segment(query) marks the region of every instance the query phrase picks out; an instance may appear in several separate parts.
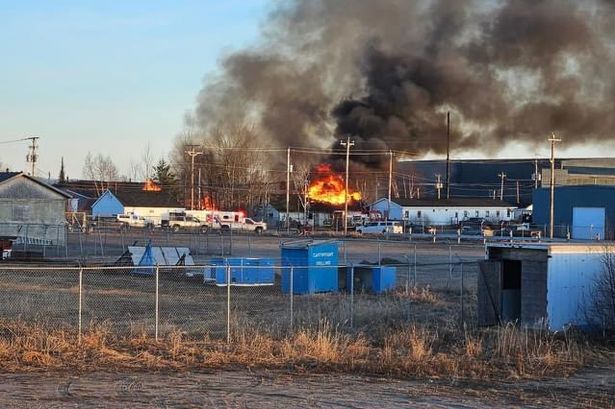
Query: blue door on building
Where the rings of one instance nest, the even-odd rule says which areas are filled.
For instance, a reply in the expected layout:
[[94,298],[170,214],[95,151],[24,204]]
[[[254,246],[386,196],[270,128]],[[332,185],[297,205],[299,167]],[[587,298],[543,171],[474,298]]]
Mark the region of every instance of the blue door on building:
[[572,228],[572,239],[604,239],[605,235],[605,208],[591,207],[573,207]]

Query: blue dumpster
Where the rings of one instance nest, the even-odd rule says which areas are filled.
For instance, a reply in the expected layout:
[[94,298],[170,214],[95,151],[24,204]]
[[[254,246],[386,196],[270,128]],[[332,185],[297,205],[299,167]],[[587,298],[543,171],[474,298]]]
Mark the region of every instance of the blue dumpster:
[[318,241],[308,240],[301,240],[283,243],[281,247],[282,270],[281,287],[284,293],[290,293],[290,274],[292,265],[293,277],[293,294],[308,294],[338,291],[338,263],[339,243],[331,240],[322,240]]
[[205,282],[214,282],[218,285],[227,285],[227,265],[230,265],[231,285],[255,286],[262,285],[274,285],[274,263],[272,259],[262,258],[255,258],[235,257],[225,258],[217,257],[210,260],[211,265],[209,275],[206,274]]
[[[392,266],[364,265],[354,265],[354,284],[353,288],[355,293],[360,292],[380,293],[392,290],[395,288],[396,282],[396,268]],[[345,273],[346,284],[344,289],[350,292],[351,272],[350,267],[347,267]]]

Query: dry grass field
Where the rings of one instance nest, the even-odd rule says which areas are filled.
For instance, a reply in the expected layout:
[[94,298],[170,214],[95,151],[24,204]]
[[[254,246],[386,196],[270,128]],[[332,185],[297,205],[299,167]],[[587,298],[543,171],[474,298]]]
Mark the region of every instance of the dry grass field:
[[[161,269],[159,283],[159,339],[155,341],[156,289],[154,277],[130,274],[131,268],[110,270],[94,266],[84,270],[82,290],[82,335],[78,335],[79,313],[79,269],[54,266],[0,266],[0,369],[5,372],[48,371],[60,374],[145,371],[148,375],[161,371],[180,373],[247,368],[251,371],[287,372],[320,376],[327,374],[356,374],[409,380],[428,379],[432,382],[471,382],[476,391],[496,381],[514,382],[567,377],[585,368],[613,361],[612,338],[602,336],[592,337],[573,331],[555,334],[509,326],[498,328],[476,328],[476,260],[481,257],[482,248],[456,249],[464,263],[449,268],[447,246],[419,248],[416,270],[406,242],[379,249],[382,262],[406,263],[397,267],[398,288],[386,294],[341,293],[293,296],[293,321],[291,322],[290,296],[281,292],[278,278],[274,286],[230,288],[230,313],[227,317],[227,288],[204,284],[200,278],[187,279],[180,270]],[[354,242],[347,247],[348,259],[375,262],[372,245]],[[612,405],[615,397],[601,389],[583,400],[600,407]],[[464,274],[463,321],[461,311],[461,268]],[[270,243],[263,254],[275,250],[275,243]],[[230,323],[230,342],[227,342],[227,318]]]

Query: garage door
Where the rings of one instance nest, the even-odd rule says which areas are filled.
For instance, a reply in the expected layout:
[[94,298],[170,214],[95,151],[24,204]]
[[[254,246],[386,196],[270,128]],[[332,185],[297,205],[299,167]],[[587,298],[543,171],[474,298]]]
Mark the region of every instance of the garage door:
[[604,239],[605,219],[605,208],[573,207],[572,232],[572,239]]

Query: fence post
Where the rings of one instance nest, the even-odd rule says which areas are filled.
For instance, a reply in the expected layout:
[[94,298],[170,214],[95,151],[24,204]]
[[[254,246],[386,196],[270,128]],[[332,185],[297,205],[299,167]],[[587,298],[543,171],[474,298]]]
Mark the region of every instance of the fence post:
[[463,329],[464,323],[464,277],[463,262],[460,262],[461,282],[461,312],[461,326]]
[[409,296],[410,280],[411,270],[410,261],[410,257],[408,256],[406,256],[407,266],[407,274],[405,288],[405,294]]
[[290,303],[290,324],[291,334],[293,333],[294,329],[294,266],[291,265],[290,268],[289,275],[290,273],[289,281]]
[[415,243],[414,248],[414,287],[417,287],[417,246]]
[[78,292],[79,290],[78,303],[78,343],[81,344],[82,330],[82,304],[83,274],[83,270],[81,267],[79,270],[79,287]]
[[449,274],[447,282],[447,289],[449,284],[451,281],[452,283],[452,273],[453,269],[452,258],[452,247],[450,244],[448,250],[449,255],[448,268],[448,272]]
[[227,260],[226,270],[227,292],[227,344],[230,344],[231,340],[231,329],[230,331],[231,320],[230,316],[231,310],[230,298],[231,294],[231,268]]
[[354,326],[354,267],[352,263],[350,265],[350,284],[349,288],[350,292],[350,327],[353,328]]
[[158,264],[156,264],[155,273],[155,341],[158,341],[159,321],[159,268]]

